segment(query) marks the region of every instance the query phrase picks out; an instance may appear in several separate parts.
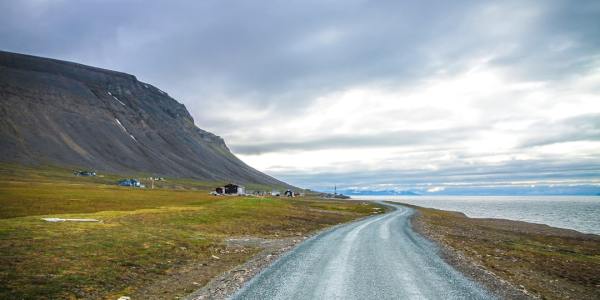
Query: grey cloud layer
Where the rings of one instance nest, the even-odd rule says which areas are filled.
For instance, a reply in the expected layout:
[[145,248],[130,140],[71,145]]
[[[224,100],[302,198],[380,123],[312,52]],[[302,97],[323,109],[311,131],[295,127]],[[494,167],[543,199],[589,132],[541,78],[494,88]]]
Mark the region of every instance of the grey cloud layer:
[[301,107],[312,98],[307,95],[338,87],[372,81],[388,82],[394,85],[408,84],[438,68],[457,71],[463,69],[465,61],[486,54],[496,54],[495,63],[520,70],[523,74],[534,78],[555,77],[580,71],[597,51],[600,40],[600,31],[597,19],[600,9],[598,1],[578,1],[576,5],[569,1],[507,1],[497,2],[463,1],[442,2],[438,1],[269,1],[256,2],[238,1],[174,1],[166,5],[161,1],[5,1],[0,4],[2,11],[8,12],[0,21],[0,33],[3,49],[76,60],[138,74],[144,79],[163,85],[201,116],[210,115],[202,112],[203,104],[211,103],[210,95],[222,95],[268,105]]
[[465,138],[473,133],[477,130],[473,128],[454,128],[445,130],[431,130],[427,131],[409,130],[386,132],[377,133],[368,135],[343,135],[325,136],[317,139],[303,140],[296,140],[292,142],[271,142],[271,143],[232,145],[232,149],[237,153],[246,154],[259,154],[268,152],[291,151],[316,150],[329,149],[363,148],[378,147],[389,147],[423,145],[442,145],[449,142]]
[[537,134],[522,144],[526,147],[540,146],[558,143],[580,141],[600,141],[600,114],[584,114],[557,122],[545,123],[540,122],[532,126],[531,130],[537,131]]
[[[421,146],[425,145],[446,147],[454,142],[470,138],[489,129],[490,124],[475,127],[455,127],[442,130],[422,130],[384,131],[368,135],[338,135],[321,137],[317,139],[297,140],[290,142],[277,142],[250,144],[231,144],[232,149],[237,153],[244,154],[260,154],[270,152],[355,148],[376,147]],[[578,116],[552,122],[538,122],[530,126],[527,138],[518,147],[533,147],[559,143],[581,141],[600,141],[600,114],[583,114]]]

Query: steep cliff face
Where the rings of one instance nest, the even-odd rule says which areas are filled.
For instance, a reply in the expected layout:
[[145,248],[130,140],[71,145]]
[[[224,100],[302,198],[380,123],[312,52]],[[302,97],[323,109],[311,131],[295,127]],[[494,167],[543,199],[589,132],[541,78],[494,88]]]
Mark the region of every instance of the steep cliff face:
[[68,62],[0,51],[0,161],[23,163],[46,163],[79,166],[114,172],[144,171],[169,176],[191,177],[208,180],[227,180],[245,183],[256,183],[279,185],[283,183],[246,165],[229,151],[222,138],[196,127],[192,118],[184,106],[156,87],[139,81],[133,75]]

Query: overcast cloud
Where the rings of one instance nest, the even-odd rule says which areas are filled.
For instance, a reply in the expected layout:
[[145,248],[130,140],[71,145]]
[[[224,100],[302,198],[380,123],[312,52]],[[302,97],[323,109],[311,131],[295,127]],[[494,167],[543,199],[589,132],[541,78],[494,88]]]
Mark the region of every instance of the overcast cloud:
[[250,165],[299,186],[328,190],[332,185],[365,189],[441,189],[458,185],[479,186],[600,185],[600,1],[184,1],[90,1],[0,0],[0,49],[69,60],[130,73],[160,88],[187,106],[199,127],[224,137],[231,149]]

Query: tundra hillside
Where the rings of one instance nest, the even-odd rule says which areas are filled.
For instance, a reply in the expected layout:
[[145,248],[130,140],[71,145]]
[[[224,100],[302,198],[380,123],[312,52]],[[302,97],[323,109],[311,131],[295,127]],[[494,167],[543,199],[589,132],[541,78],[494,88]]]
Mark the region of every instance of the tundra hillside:
[[413,220],[416,229],[425,235],[438,242],[445,248],[448,260],[464,272],[475,277],[481,277],[477,269],[483,268],[518,288],[525,290],[531,296],[544,299],[600,299],[600,236],[580,233],[576,231],[556,228],[545,225],[498,219],[488,219],[468,218],[463,213],[452,212],[407,205],[417,209],[418,214]]
[[[117,175],[107,175],[103,177],[74,177],[70,170],[55,168],[25,168],[12,165],[0,165],[0,283],[0,299],[56,299],[60,298],[115,299],[123,295],[156,299],[171,299],[188,294],[204,285],[212,278],[249,259],[262,249],[256,244],[232,248],[226,241],[237,238],[260,238],[264,240],[292,237],[300,238],[325,227],[372,214],[375,207],[368,203],[329,201],[306,198],[267,198],[232,196],[210,196],[207,189],[215,184],[187,179],[167,179],[160,188],[152,189],[138,189],[115,186]],[[54,223],[43,221],[42,217],[75,218],[93,218],[101,222],[85,223],[68,222]]]

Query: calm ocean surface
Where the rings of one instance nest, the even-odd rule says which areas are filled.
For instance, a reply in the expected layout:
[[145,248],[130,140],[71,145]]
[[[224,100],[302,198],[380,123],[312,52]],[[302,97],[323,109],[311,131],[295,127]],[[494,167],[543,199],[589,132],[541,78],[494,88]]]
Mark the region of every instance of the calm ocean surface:
[[498,218],[546,224],[551,226],[572,229],[586,233],[600,234],[600,196],[353,196],[352,199],[375,200],[387,200],[407,203],[425,207],[464,212],[468,217],[487,218]]

